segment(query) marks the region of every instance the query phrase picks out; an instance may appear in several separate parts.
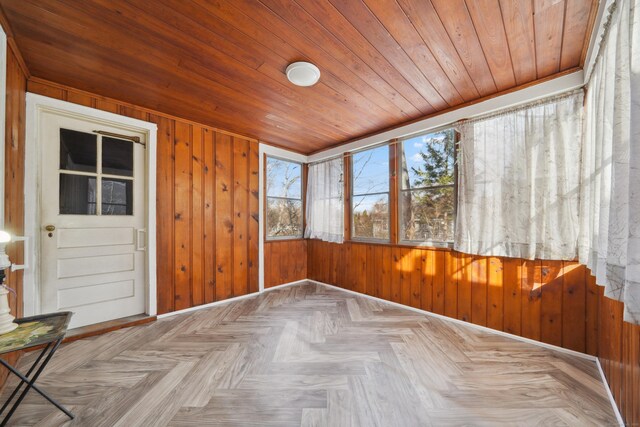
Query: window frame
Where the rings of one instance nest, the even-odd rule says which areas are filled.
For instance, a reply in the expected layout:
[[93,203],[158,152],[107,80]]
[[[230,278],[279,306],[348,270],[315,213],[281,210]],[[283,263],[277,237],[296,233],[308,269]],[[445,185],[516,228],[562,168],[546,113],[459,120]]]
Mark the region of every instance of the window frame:
[[[393,169],[392,152],[393,148],[391,141],[370,146],[349,152],[349,204],[348,208],[349,216],[349,240],[355,242],[385,244],[393,244],[392,218],[393,204],[393,199],[392,194],[394,173]],[[376,192],[356,195],[354,192],[354,170],[353,163],[354,155],[363,152],[376,149],[383,147],[387,147],[389,163],[388,178],[389,180],[387,192]],[[388,202],[387,226],[389,231],[389,237],[386,239],[370,237],[359,237],[355,236],[354,212],[353,206],[355,197],[380,195],[378,194],[387,194]]]
[[[60,164],[61,159],[59,151],[62,145],[62,136],[59,132],[58,163],[58,193],[62,189],[60,180],[62,175],[71,176],[82,176],[90,178],[95,178],[95,196],[96,198],[94,214],[69,214],[60,212],[60,196],[58,196],[58,215],[90,217],[133,217],[136,215],[134,198],[136,197],[134,187],[136,180],[136,159],[135,142],[118,136],[106,136],[109,139],[131,144],[132,148],[131,155],[132,164],[131,175],[120,175],[113,173],[103,173],[103,139],[106,137],[99,133],[93,133],[60,127],[60,131],[67,130],[88,134],[96,136],[96,168],[95,172],[67,169],[62,168]],[[102,209],[103,201],[103,179],[114,181],[118,180],[131,182],[131,213],[119,214],[104,214]],[[108,205],[115,205],[111,203],[105,203]],[[125,208],[127,207],[125,202]]]
[[[264,159],[264,235],[265,241],[276,241],[297,240],[304,239],[305,223],[305,214],[306,204],[305,199],[306,193],[305,164],[301,162],[279,156],[267,154],[265,152]],[[299,235],[283,236],[269,236],[269,222],[267,213],[268,209],[268,203],[269,199],[301,201],[301,232]],[[267,183],[268,164],[269,159],[277,160],[298,165],[300,166],[300,199],[272,196],[268,196]]]
[[[441,248],[452,249],[454,244],[454,240],[448,241],[426,240],[412,240],[403,238],[403,226],[402,222],[403,212],[403,208],[400,200],[403,193],[424,190],[429,190],[452,187],[454,200],[453,217],[454,224],[453,231],[455,237],[458,202],[457,198],[458,192],[458,146],[460,142],[460,134],[453,126],[450,125],[421,132],[406,136],[397,140],[399,154],[396,159],[395,165],[398,177],[396,185],[397,196],[396,201],[398,212],[397,218],[398,236],[398,244],[404,246]],[[454,138],[454,168],[453,173],[454,177],[454,181],[452,185],[440,185],[407,189],[402,189],[402,180],[399,176],[401,171],[402,153],[404,149],[403,145],[405,141],[421,136],[441,132],[447,130],[452,130]]]

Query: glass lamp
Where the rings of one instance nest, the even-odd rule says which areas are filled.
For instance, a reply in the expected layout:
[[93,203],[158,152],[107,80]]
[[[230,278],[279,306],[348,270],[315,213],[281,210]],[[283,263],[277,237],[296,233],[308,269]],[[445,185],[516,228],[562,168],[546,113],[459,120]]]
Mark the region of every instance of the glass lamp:
[[7,245],[11,240],[10,234],[0,229],[0,335],[14,330],[18,325],[12,321],[16,318],[11,315],[8,298],[9,288],[4,284],[5,278],[5,269],[11,267],[11,262],[5,250]]

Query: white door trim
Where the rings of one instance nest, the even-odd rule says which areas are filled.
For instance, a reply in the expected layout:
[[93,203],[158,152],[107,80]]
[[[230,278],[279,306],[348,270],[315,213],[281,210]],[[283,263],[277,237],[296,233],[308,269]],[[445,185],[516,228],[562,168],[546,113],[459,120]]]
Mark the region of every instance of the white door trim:
[[152,316],[157,315],[156,270],[156,180],[157,125],[155,124],[31,93],[27,93],[26,98],[25,172],[25,212],[24,223],[25,235],[31,244],[25,246],[25,263],[27,267],[24,272],[23,283],[23,312],[25,316],[40,314],[39,268],[40,240],[40,174],[38,133],[43,112],[53,112],[60,115],[89,120],[146,134],[146,189],[145,193],[146,211],[145,225],[148,231],[147,240],[146,262],[145,305],[146,314]]

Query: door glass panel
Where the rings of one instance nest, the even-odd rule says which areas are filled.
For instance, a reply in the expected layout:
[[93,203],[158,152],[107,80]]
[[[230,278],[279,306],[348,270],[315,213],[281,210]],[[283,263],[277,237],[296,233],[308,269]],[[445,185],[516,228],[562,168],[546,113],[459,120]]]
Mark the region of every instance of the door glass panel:
[[96,172],[97,146],[97,136],[98,135],[60,128],[60,169],[65,170],[89,172]]
[[133,181],[108,178],[102,178],[102,215],[133,215]]
[[102,142],[102,173],[107,174],[127,176],[133,176],[133,142],[125,140],[106,137],[103,137]]
[[64,174],[60,174],[59,199],[59,213],[70,215],[96,215],[96,178],[88,176]]

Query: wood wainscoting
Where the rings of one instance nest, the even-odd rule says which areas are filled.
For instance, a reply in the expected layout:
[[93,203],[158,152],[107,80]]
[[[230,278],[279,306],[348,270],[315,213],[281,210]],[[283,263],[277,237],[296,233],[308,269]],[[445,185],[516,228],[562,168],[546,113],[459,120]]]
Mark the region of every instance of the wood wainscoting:
[[157,278],[158,314],[170,312],[258,291],[259,169],[258,145],[257,141],[114,100],[38,79],[29,79],[27,91],[155,123],[158,127],[157,172]]
[[623,303],[602,296],[603,288],[599,287],[600,294],[599,333],[599,343],[598,356],[612,393],[622,416],[627,426],[640,426],[640,325],[634,325],[623,321]]
[[277,240],[265,241],[264,246],[264,287],[265,289],[279,285],[306,279],[308,277],[307,272],[307,251],[308,241],[303,239],[294,239],[292,240]]
[[506,332],[593,355],[598,356],[616,402],[627,425],[640,425],[640,327],[623,321],[623,304],[604,297],[603,288],[597,285],[589,270],[576,262],[528,260],[506,258],[471,256],[447,249],[419,248],[350,242],[340,245],[311,239],[308,244],[308,278],[314,280]]
[[[5,139],[4,196],[4,230],[15,236],[24,236],[24,174],[25,152],[25,128],[27,72],[18,53],[14,50],[14,44],[9,40],[7,52]],[[12,272],[7,268],[6,284],[17,292],[9,295],[9,301],[12,314],[17,317],[22,317],[23,307],[23,300],[22,271]],[[24,249],[22,241],[7,245],[7,253],[14,264],[23,264]],[[20,354],[11,353],[2,357],[14,366]],[[4,383],[8,372],[5,368],[0,373],[0,385]]]
[[574,262],[550,261],[533,261],[493,257],[472,256],[445,249],[427,249],[349,242],[341,245],[311,240],[309,244],[309,278],[417,308],[532,339],[578,351],[595,354],[597,343],[597,288],[588,281],[586,268]]

